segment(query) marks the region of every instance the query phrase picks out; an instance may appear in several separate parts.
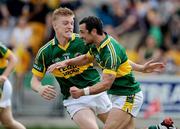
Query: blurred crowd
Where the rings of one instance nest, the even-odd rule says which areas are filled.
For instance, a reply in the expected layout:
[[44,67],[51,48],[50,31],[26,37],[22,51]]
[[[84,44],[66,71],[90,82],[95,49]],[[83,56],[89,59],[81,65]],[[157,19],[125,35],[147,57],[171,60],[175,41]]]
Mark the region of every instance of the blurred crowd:
[[19,59],[16,69],[15,76],[22,79],[16,79],[17,86],[21,86],[25,74],[31,70],[33,58],[34,58],[39,48],[52,38],[55,35],[51,23],[51,15],[53,10],[61,6],[70,8],[76,13],[75,23],[75,27],[74,31],[78,33],[78,22],[84,17],[90,15],[95,15],[101,18],[104,23],[105,31],[115,37],[127,50],[129,58],[133,61],[141,64],[152,58],[168,63],[165,73],[172,74],[179,74],[180,72],[180,4],[179,0],[0,0],[0,41],[4,43],[8,48],[12,49]]

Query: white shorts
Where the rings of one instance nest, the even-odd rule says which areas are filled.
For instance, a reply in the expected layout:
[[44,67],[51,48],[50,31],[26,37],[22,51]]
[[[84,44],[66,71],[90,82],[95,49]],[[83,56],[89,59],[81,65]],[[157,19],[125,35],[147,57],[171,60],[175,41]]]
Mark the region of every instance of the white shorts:
[[139,92],[134,95],[126,96],[110,95],[109,96],[112,103],[112,107],[115,108],[117,108],[129,113],[133,116],[136,117],[139,112],[141,107],[143,103],[143,95],[141,90],[140,92]]
[[11,106],[11,102],[12,90],[12,86],[9,80],[7,79],[4,83],[3,87],[3,91],[2,96],[0,100],[0,107],[3,108],[7,108],[5,107]]
[[92,109],[96,115],[105,113],[109,112],[112,107],[112,104],[106,92],[101,93],[96,95],[83,96],[77,99],[72,99],[74,98],[70,97],[66,100],[63,101],[64,106],[65,106],[67,111],[70,115],[71,118],[73,118],[73,117],[78,111],[83,109],[88,108]]

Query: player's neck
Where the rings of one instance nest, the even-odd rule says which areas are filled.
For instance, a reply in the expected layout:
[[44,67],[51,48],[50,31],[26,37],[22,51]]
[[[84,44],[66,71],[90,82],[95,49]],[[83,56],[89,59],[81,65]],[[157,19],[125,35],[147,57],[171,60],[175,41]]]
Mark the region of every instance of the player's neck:
[[58,42],[61,46],[64,46],[68,43],[69,39],[70,38],[66,38],[58,36],[57,38]]
[[102,35],[97,35],[97,37],[95,39],[95,44],[98,49],[99,47],[100,46],[102,41],[106,38],[106,35],[104,34]]

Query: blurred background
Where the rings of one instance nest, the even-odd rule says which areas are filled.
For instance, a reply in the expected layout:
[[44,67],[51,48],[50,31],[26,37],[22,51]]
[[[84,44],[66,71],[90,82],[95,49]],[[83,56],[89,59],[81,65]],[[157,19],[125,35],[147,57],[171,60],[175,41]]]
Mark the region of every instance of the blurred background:
[[[16,119],[20,121],[28,127],[37,126],[37,129],[44,128],[62,127],[64,129],[73,127],[78,128],[70,119],[65,110],[62,104],[62,98],[61,93],[54,101],[47,101],[43,99],[36,93],[31,90],[30,85],[30,80],[32,76],[31,72],[33,61],[37,52],[40,47],[53,38],[54,34],[51,23],[51,16],[53,10],[59,7],[67,7],[73,10],[76,15],[74,32],[78,33],[78,23],[84,16],[94,15],[100,17],[104,23],[105,31],[114,37],[126,48],[129,59],[137,63],[143,64],[145,62],[153,58],[160,61],[166,62],[166,70],[162,73],[155,73],[149,74],[135,73],[136,79],[140,82],[144,95],[144,103],[138,119],[136,121],[137,125],[137,129],[161,122],[164,117],[171,116],[174,120],[176,126],[180,128],[180,0],[0,0],[0,41],[2,42],[16,54],[18,58],[18,63],[14,72],[10,77],[14,90],[12,101],[13,112]],[[51,84],[55,86],[58,91],[61,91],[53,76],[47,74],[42,82],[45,84]],[[98,123],[102,126],[102,123]]]

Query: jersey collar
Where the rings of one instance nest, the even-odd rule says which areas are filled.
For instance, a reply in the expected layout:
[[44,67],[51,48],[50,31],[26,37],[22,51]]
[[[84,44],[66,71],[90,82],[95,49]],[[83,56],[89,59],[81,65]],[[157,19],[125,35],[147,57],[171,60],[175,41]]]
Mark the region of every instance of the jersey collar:
[[69,41],[64,47],[60,45],[58,41],[56,35],[54,38],[52,45],[57,45],[61,48],[65,50],[67,49],[70,43],[71,42],[75,40],[75,33],[73,33],[70,40]]
[[99,48],[97,48],[99,52],[100,50],[100,49],[104,48],[110,41],[110,39],[107,33],[105,32],[106,37],[105,38],[103,41],[101,41]]

